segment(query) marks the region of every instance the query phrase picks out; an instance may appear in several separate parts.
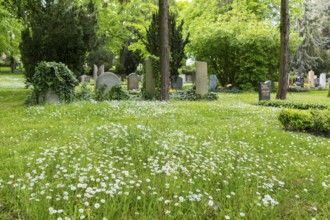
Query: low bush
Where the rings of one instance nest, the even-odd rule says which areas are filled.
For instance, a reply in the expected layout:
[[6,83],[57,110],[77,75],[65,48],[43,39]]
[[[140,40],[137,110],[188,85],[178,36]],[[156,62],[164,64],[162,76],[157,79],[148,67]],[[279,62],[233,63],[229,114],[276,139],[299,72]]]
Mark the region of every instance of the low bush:
[[77,84],[78,86],[78,81],[75,77],[72,72],[65,64],[61,63],[51,62],[47,62],[43,61],[36,67],[34,75],[32,79],[33,91],[32,95],[28,99],[31,104],[38,104],[44,100],[47,92],[51,91],[58,95],[61,101],[68,102],[73,101],[74,97],[74,89]]
[[291,109],[283,109],[280,113],[278,118],[280,122],[281,122],[285,129],[302,131],[306,131],[316,133],[324,134],[328,136],[330,135],[330,110],[312,110],[306,111]]
[[127,100],[129,99],[129,95],[124,91],[122,89],[120,85],[119,85],[112,87],[110,91],[106,93],[105,91],[106,87],[105,84],[98,89],[96,91],[95,95],[95,99],[96,101],[117,100]]
[[328,108],[329,106],[324,104],[320,104],[304,103],[285,102],[278,100],[270,100],[272,101],[266,100],[262,100],[264,101],[260,101],[259,104],[260,106],[275,107],[279,108],[284,107],[282,108],[299,109],[303,110],[310,109],[316,109],[323,110]]
[[307,92],[310,90],[307,88],[303,88],[299,86],[290,86],[289,85],[288,92]]
[[177,100],[185,100],[192,101],[207,100],[211,101],[219,99],[218,98],[216,94],[217,93],[210,92],[206,95],[202,97],[201,95],[197,94],[196,94],[195,90],[191,90],[187,91],[180,91],[173,93],[170,94],[170,99]]
[[86,100],[90,100],[95,98],[95,94],[91,91],[90,85],[87,83],[82,83],[80,87],[78,87],[78,91],[75,92],[75,100],[80,100],[78,101]]

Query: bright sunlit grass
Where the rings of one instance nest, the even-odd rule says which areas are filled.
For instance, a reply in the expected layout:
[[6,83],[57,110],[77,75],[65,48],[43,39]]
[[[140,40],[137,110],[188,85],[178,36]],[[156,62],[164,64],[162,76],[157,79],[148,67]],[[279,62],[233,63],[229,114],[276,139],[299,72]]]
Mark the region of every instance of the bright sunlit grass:
[[[284,131],[277,119],[279,109],[257,106],[258,97],[256,93],[230,94],[219,94],[219,100],[212,102],[149,102],[145,101],[81,102],[52,106],[25,107],[22,103],[30,91],[18,86],[22,79],[18,76],[0,75],[0,219],[181,219],[330,219],[330,139],[314,136],[309,134]],[[296,94],[288,94],[289,101],[330,104],[325,91]]]

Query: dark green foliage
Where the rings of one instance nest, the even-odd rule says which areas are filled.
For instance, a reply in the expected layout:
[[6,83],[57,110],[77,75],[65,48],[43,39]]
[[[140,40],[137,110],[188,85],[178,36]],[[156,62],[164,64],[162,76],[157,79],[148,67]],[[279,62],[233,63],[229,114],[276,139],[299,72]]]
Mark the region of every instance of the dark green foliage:
[[321,110],[328,109],[329,107],[328,105],[322,104],[303,103],[285,102],[279,100],[275,100],[267,101],[269,100],[264,100],[259,102],[259,105],[262,106],[282,108],[298,109],[302,110],[311,109],[317,109]]
[[87,59],[89,67],[90,67],[93,69],[94,64],[98,66],[104,65],[105,66],[105,70],[108,70],[112,68],[113,62],[112,62],[114,57],[113,53],[109,50],[105,49],[101,46],[98,46],[97,48],[91,51]]
[[[169,13],[169,35],[170,57],[170,78],[176,78],[179,74],[178,70],[182,65],[182,61],[185,57],[185,47],[189,42],[189,35],[184,39],[182,34],[184,22],[183,19],[177,27],[177,23],[176,25],[177,14],[173,13]],[[153,55],[159,57],[160,55],[160,48],[159,41],[160,37],[159,20],[159,13],[152,14],[152,21],[147,31],[147,38],[146,47],[148,52]]]
[[279,120],[286,129],[311,132],[319,134],[330,135],[330,110],[313,110],[307,111],[288,109],[284,109],[280,112],[279,116]]
[[142,61],[140,51],[138,50],[134,51],[134,52],[128,49],[128,47],[125,47],[123,53],[124,59],[123,63],[124,67],[124,74],[128,75],[131,73],[136,72],[136,70],[140,62]]
[[104,85],[97,89],[95,96],[95,100],[98,101],[104,101],[109,100],[107,101],[114,100],[127,100],[129,99],[129,95],[125,92],[122,89],[120,85],[115,86],[111,88],[111,90],[107,93],[105,93],[106,86]]
[[191,91],[180,91],[173,93],[170,94],[170,99],[176,100],[189,101],[197,101],[204,100],[213,101],[218,99],[216,93],[211,92],[206,95],[202,97],[201,95],[197,94],[196,94],[194,90],[189,90]]
[[[53,91],[55,93],[59,96],[61,101],[68,102],[73,101],[74,95],[74,89],[77,84],[78,86],[78,81],[70,70],[65,64],[53,62],[45,62],[43,61],[36,67],[34,77],[33,75],[32,81],[33,89],[33,93],[32,97],[35,98],[35,104],[39,104],[40,98],[44,98],[45,94],[49,91]],[[31,100],[33,105],[34,101]]]
[[22,41],[20,48],[23,62],[26,72],[27,83],[31,83],[34,72],[34,68],[42,61],[52,61],[65,63],[78,76],[83,73],[83,66],[85,59],[86,53],[95,47],[96,40],[97,24],[97,20],[94,13],[94,5],[90,0],[89,4],[78,7],[71,1],[61,1],[47,0],[43,2],[35,0],[26,2],[27,14],[26,20],[27,20],[26,28],[22,33]]

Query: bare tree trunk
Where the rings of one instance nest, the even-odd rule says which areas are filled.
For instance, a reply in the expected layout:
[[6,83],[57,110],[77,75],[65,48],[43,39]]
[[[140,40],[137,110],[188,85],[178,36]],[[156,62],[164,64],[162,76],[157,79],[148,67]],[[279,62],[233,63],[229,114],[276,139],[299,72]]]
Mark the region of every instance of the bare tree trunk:
[[281,40],[281,44],[280,49],[281,47],[280,56],[280,72],[279,87],[276,99],[282,99],[282,100],[286,99],[286,97],[288,86],[288,82],[289,60],[289,30],[290,24],[289,17],[288,0],[281,0],[281,22],[280,26]]
[[161,84],[161,89],[160,100],[164,100],[165,101],[169,99],[169,46],[169,40],[168,19],[168,0],[159,0],[160,25],[160,62]]

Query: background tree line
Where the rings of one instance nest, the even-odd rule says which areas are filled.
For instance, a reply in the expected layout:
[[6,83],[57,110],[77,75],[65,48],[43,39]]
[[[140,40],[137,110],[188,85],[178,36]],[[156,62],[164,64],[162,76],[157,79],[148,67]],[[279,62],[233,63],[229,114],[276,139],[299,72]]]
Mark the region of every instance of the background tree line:
[[[83,64],[88,61],[89,66],[101,60],[110,68],[117,66],[114,70],[121,74],[128,74],[136,69],[138,64],[151,54],[159,56],[159,52],[153,52],[150,47],[157,47],[157,43],[154,38],[158,33],[154,32],[150,36],[159,8],[158,1],[152,0],[108,1],[94,0],[75,1],[53,0],[1,0],[0,13],[1,18],[0,25],[1,32],[0,37],[0,50],[10,54],[10,49],[17,48],[20,42],[21,56],[28,80],[37,62],[41,60],[61,61],[65,63],[78,75],[84,74]],[[244,89],[256,88],[257,82],[269,79],[277,81],[279,73],[280,17],[280,1],[260,0],[241,1],[233,0],[209,0],[207,5],[204,0],[195,0],[191,2],[185,1],[169,1],[169,21],[170,39],[169,46],[174,38],[173,24],[180,33],[176,38],[181,40],[186,46],[183,53],[178,51],[179,57],[171,53],[169,57],[171,75],[177,75],[186,55],[196,60],[208,61],[209,73],[217,75],[222,85],[231,84]],[[330,41],[329,32],[330,16],[329,11],[330,3],[325,0],[312,1],[308,0],[293,0],[289,2],[291,27],[290,40],[290,69],[302,75],[312,68],[317,74],[324,72],[328,72],[330,68],[329,55]],[[9,31],[16,32],[15,44],[10,45]],[[178,47],[172,42],[171,52]],[[187,35],[190,35],[188,44]],[[20,32],[22,36],[20,41]]]

